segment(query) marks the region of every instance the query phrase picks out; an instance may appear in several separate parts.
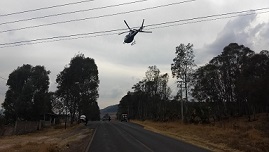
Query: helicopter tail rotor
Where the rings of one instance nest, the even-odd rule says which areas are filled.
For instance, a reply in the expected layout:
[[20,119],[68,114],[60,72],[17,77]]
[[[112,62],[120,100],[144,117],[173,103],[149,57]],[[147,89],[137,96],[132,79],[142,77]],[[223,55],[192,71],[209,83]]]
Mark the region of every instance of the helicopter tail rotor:
[[142,24],[139,30],[139,32],[148,33],[153,33],[150,31],[143,31],[144,26],[145,28],[144,24],[144,20],[143,18]]

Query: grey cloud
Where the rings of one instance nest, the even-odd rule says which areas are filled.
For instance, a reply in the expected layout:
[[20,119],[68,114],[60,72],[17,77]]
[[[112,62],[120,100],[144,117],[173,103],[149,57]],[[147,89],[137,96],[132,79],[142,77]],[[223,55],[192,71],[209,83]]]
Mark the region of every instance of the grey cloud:
[[262,38],[268,41],[269,35],[269,21],[268,23],[264,24],[266,23],[260,24],[262,25],[258,28],[263,28],[260,33],[261,38]]
[[230,20],[225,26],[222,31],[219,32],[216,38],[212,43],[208,44],[207,44],[202,48],[196,50],[196,56],[198,56],[198,58],[196,58],[198,64],[204,64],[209,61],[212,57],[219,55],[222,51],[224,47],[231,43],[238,43],[255,50],[255,49],[259,48],[259,44],[254,42],[257,42],[257,37],[259,37],[260,42],[258,43],[264,43],[261,45],[265,45],[264,42],[268,40],[269,30],[269,23],[266,23],[258,24],[253,27],[252,28],[252,24],[256,21],[257,15],[251,15],[253,16],[240,17]]

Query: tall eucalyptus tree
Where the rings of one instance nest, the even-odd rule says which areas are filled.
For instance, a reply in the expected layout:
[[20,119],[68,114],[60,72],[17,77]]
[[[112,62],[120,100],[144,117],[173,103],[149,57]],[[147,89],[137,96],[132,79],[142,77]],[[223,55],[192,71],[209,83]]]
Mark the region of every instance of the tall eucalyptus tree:
[[67,108],[71,116],[71,124],[75,119],[75,118],[82,114],[86,115],[86,116],[92,120],[98,120],[100,115],[99,108],[97,102],[97,98],[99,97],[98,90],[99,84],[98,69],[95,63],[94,59],[88,57],[86,58],[83,54],[79,54],[72,58],[68,67],[67,65],[62,72],[58,75],[56,81],[58,84],[57,89],[58,87],[57,93],[58,97],[64,104]]

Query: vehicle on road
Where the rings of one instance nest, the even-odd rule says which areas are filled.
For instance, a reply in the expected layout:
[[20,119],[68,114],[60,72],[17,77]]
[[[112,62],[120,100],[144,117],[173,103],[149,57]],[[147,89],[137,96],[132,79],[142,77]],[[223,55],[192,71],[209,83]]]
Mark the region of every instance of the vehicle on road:
[[88,121],[87,117],[85,115],[81,115],[80,118],[80,122],[86,123],[84,124],[87,125]]
[[126,121],[124,122],[128,122],[128,115],[126,114],[122,114],[121,117],[121,122]]
[[102,121],[110,121],[111,119],[110,115],[109,114],[105,114],[102,119]]

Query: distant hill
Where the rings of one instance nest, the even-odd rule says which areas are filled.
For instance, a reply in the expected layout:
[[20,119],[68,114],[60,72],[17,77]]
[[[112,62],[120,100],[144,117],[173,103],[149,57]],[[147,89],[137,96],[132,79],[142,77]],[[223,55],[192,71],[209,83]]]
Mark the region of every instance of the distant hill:
[[105,108],[100,110],[101,113],[117,113],[118,108],[118,104],[110,106],[109,106]]
[[118,104],[110,106],[109,106],[105,108],[100,110],[100,114],[101,118],[106,114],[108,114],[113,117],[116,117],[116,115],[118,108]]

